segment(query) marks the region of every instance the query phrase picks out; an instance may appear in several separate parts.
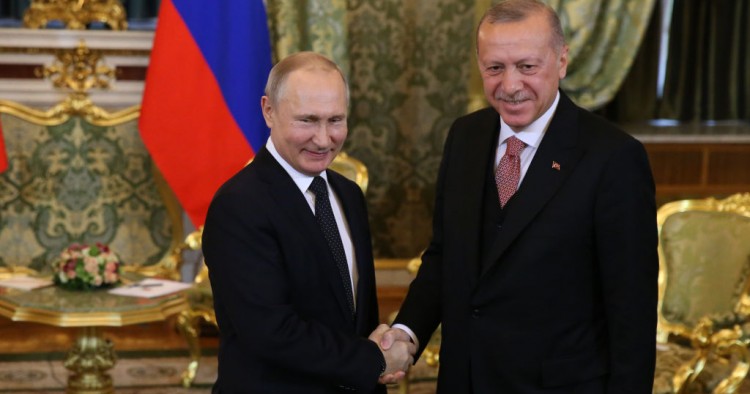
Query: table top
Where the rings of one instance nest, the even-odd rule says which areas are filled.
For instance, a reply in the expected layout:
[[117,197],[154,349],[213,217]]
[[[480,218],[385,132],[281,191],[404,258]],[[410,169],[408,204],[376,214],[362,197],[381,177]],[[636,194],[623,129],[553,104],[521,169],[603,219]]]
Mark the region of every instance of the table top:
[[15,321],[35,322],[62,327],[122,326],[163,320],[186,309],[189,303],[183,291],[153,298],[142,298],[109,294],[106,289],[83,291],[68,290],[53,286],[30,290],[22,290],[0,287],[0,315]]

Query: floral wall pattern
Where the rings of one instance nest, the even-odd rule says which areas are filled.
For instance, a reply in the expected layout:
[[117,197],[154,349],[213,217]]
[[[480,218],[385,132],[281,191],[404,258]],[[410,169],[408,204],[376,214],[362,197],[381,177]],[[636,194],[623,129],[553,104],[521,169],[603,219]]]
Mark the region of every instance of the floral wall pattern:
[[[350,132],[345,148],[347,152],[365,163],[370,173],[370,184],[366,198],[369,204],[375,255],[379,257],[413,257],[425,248],[430,238],[435,182],[444,140],[451,123],[455,118],[485,105],[475,62],[474,35],[477,22],[492,0],[268,0],[268,15],[275,60],[300,50],[314,50],[332,57],[348,75],[351,89]],[[571,48],[568,75],[561,85],[581,105],[592,108],[608,102],[619,88],[637,51],[656,0],[544,0],[559,12]]]
[[2,117],[3,132],[11,166],[0,177],[0,247],[3,252],[0,258],[0,267],[26,267],[45,272],[62,250],[73,243],[105,243],[119,255],[125,264],[154,265],[170,253],[173,229],[167,208],[158,190],[153,172],[153,164],[140,138],[136,120],[110,127],[94,126],[77,117],[57,126],[43,126],[34,124],[5,113]]
[[433,0],[409,1],[387,0],[378,2],[350,1],[349,40],[349,54],[351,65],[352,105],[350,115],[350,136],[346,148],[349,153],[363,161],[369,167],[371,180],[368,194],[376,255],[404,257],[417,255],[428,243],[431,233],[431,221],[435,181],[445,137],[452,121],[467,111],[469,66],[474,55],[472,41],[474,18],[473,1]]

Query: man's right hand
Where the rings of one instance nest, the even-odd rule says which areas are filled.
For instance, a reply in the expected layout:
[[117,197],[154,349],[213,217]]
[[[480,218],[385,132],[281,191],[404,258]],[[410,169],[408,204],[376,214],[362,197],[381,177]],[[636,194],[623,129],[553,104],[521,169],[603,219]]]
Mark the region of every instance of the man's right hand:
[[384,358],[386,362],[386,370],[380,378],[378,382],[384,384],[397,382],[405,377],[409,367],[415,362],[413,358],[416,351],[416,346],[411,341],[410,336],[400,329],[392,329],[387,325],[381,324],[376,329],[368,338],[377,344],[383,353]]

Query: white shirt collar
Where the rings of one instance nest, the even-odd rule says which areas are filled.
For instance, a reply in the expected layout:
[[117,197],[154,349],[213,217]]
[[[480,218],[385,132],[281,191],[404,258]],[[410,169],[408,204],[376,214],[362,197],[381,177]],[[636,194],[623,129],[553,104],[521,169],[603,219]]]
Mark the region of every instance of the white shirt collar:
[[[271,138],[269,137],[266,144],[266,148],[282,167],[290,176],[302,193],[307,192],[315,176],[309,176],[298,171],[294,168],[285,160],[281,156],[276,149]],[[319,176],[323,177],[328,183],[326,170],[319,174]]]
[[549,109],[536,120],[522,130],[517,132],[511,129],[509,125],[505,123],[501,116],[500,123],[500,134],[498,146],[502,145],[506,140],[512,136],[515,136],[526,144],[526,146],[536,149],[539,145],[559,102],[560,96],[560,92],[558,91],[555,99]]

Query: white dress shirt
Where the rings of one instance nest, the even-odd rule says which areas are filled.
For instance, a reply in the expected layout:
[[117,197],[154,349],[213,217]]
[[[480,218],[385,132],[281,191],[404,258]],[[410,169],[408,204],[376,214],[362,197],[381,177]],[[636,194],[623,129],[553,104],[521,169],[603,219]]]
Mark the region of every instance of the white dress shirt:
[[495,164],[495,171],[499,163],[507,148],[507,139],[514,136],[526,144],[520,155],[521,171],[519,179],[519,187],[523,179],[538,148],[559,102],[560,95],[559,90],[555,99],[549,109],[536,120],[522,130],[517,132],[511,129],[501,117],[500,122],[500,135],[498,141],[498,145],[496,149]]

